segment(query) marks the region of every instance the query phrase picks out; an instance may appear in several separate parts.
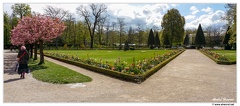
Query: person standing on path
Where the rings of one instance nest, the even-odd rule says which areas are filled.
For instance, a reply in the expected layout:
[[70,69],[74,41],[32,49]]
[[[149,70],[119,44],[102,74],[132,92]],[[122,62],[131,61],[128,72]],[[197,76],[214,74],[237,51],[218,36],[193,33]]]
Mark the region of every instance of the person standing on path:
[[18,74],[22,75],[19,77],[24,79],[25,77],[25,73],[28,73],[29,72],[28,69],[29,71],[28,66],[29,54],[28,53],[25,46],[21,46],[21,48],[17,56],[17,60],[19,65],[18,70]]

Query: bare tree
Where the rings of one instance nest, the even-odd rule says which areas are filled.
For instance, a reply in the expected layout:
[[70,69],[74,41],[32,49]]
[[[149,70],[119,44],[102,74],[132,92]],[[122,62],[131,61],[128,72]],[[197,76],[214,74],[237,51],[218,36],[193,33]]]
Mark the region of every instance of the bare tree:
[[107,21],[106,24],[106,40],[105,38],[106,42],[105,40],[106,46],[106,47],[109,46],[109,32],[110,24],[109,19],[105,20]]
[[61,8],[54,7],[49,5],[48,5],[44,8],[43,8],[45,15],[49,16],[53,18],[57,18],[56,17],[62,20],[63,20],[63,17],[64,19],[66,15],[67,16],[69,12],[68,11]]
[[152,28],[154,32],[154,35],[158,32],[159,28],[157,26],[153,25],[153,28]]
[[106,17],[105,17],[101,18],[101,19],[98,23],[97,25],[98,29],[98,39],[99,41],[98,42],[101,46],[102,42],[102,38],[103,32],[104,24],[106,20]]
[[138,43],[139,47],[142,46],[142,42],[143,30],[140,28],[141,24],[139,23],[137,24],[138,36]]
[[85,6],[81,5],[76,9],[78,14],[84,18],[86,23],[87,24],[90,35],[91,42],[90,47],[91,48],[93,48],[94,35],[95,31],[97,25],[102,19],[101,15],[107,11],[107,6],[103,4],[89,4],[90,10]]
[[75,48],[76,44],[76,29],[74,29],[75,22],[76,20],[73,15],[74,14],[71,13],[67,14],[67,15],[65,20],[67,24],[67,39],[65,40],[67,40],[69,44],[73,45]]
[[114,22],[112,22],[112,28],[113,28],[111,32],[112,32],[111,37],[111,41],[113,42],[111,42],[113,46],[113,50],[114,48],[115,44],[114,46],[115,40],[115,35],[114,37],[115,33],[115,29],[116,23]]
[[212,26],[208,26],[206,29],[207,38],[206,36],[207,40],[206,38],[207,41],[207,44],[211,47],[213,47],[213,42],[211,34],[212,36],[211,32],[212,34]]
[[216,26],[212,28],[213,38],[213,39],[215,46],[216,46],[220,45],[221,41],[220,36],[220,27]]
[[119,31],[120,35],[120,41],[119,50],[123,49],[122,48],[122,35],[124,28],[125,23],[124,22],[124,18],[117,18],[119,26],[119,29],[120,33]]
[[[60,18],[58,19],[63,20],[63,18],[64,18],[70,13],[68,11],[61,8],[54,7],[49,5],[47,5],[44,9],[43,7],[44,13],[44,14],[53,18]],[[58,44],[61,38],[59,37],[61,36],[58,37],[52,41],[55,42],[55,46],[57,50],[58,48]],[[49,44],[49,50],[50,48],[50,42],[47,42],[48,46]]]
[[131,43],[135,43],[133,42],[134,40],[134,29],[131,27],[130,26],[128,33],[128,42]]

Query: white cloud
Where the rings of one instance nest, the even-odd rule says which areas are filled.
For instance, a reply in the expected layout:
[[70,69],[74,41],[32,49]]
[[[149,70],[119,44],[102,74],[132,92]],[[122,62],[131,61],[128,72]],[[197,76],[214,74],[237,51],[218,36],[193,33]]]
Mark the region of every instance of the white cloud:
[[226,21],[222,20],[221,17],[224,16],[224,11],[220,10],[215,11],[213,14],[204,14],[200,16],[196,19],[190,22],[186,23],[185,28],[191,28],[189,29],[193,28],[197,28],[199,23],[203,26],[201,27],[205,27],[205,28],[209,26],[220,26],[220,27],[226,24]]
[[212,8],[209,7],[201,9],[201,11],[211,14],[213,12]]
[[113,18],[121,17],[125,18],[125,22],[127,25],[128,26],[132,26],[132,27],[136,26],[137,23],[140,23],[142,27],[147,28],[145,27],[152,28],[153,25],[159,26],[160,28],[162,19],[163,16],[163,13],[167,11],[170,8],[168,4],[147,4],[143,6],[134,5],[124,4],[108,4],[108,13],[110,16],[111,14]]
[[195,14],[199,12],[200,12],[197,8],[196,6],[191,6],[193,7],[190,7],[191,12],[193,13],[191,14]]
[[187,20],[190,20],[195,18],[195,15],[189,15],[185,16],[186,21]]
[[171,4],[172,7],[176,7],[180,5],[177,4]]
[[195,6],[191,6],[190,9],[192,11],[197,10],[197,7]]

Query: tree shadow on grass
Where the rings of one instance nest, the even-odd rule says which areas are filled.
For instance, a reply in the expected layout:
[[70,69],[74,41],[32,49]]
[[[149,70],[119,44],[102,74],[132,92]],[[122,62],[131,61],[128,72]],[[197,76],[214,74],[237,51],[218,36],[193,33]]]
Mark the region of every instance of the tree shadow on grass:
[[31,71],[32,72],[39,70],[41,70],[49,68],[49,67],[43,65],[39,65],[35,64],[37,65],[30,65],[29,68]]
[[45,64],[38,65],[39,61],[40,60],[29,60],[29,65],[28,65],[30,72],[33,72],[39,70],[43,70],[48,68],[50,68],[44,65]]

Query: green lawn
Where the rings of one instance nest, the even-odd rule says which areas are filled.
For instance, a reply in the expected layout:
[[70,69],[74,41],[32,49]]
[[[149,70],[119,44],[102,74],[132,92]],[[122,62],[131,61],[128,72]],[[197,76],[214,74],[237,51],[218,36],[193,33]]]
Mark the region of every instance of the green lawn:
[[45,82],[55,83],[59,84],[74,83],[89,82],[93,79],[89,77],[81,74],[65,67],[61,66],[51,62],[45,60],[45,63],[41,65],[36,65],[40,62],[39,61],[35,61],[31,60],[29,62],[29,69],[30,69],[32,74],[35,79]]
[[129,64],[131,64],[133,61],[133,56],[135,59],[135,61],[142,60],[145,58],[149,58],[154,57],[154,53],[156,57],[156,55],[161,55],[173,51],[171,50],[132,50],[128,51],[118,50],[45,50],[45,52],[51,52],[64,53],[70,55],[78,56],[80,58],[89,58],[87,57],[98,60],[102,59],[103,62],[108,61],[109,63],[113,63],[115,61],[120,57],[120,61],[125,61]]
[[221,55],[225,55],[230,61],[236,61],[236,51],[234,50],[211,50]]

